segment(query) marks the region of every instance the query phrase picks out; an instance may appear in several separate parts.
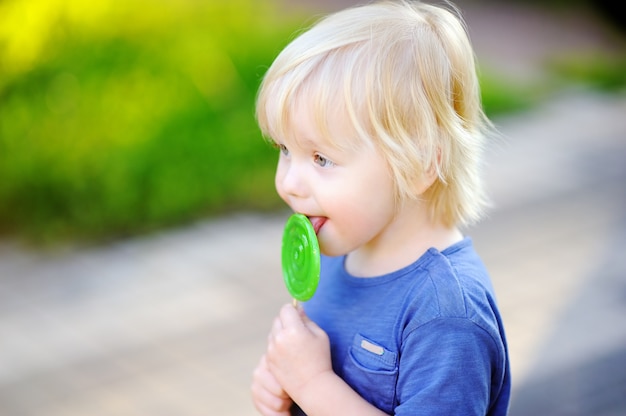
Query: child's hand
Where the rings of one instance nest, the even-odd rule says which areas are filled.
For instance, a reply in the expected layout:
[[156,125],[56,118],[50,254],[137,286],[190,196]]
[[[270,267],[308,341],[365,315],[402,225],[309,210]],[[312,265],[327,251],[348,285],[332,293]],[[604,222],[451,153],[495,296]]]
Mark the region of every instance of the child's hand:
[[269,370],[267,364],[266,356],[264,354],[253,373],[253,378],[251,387],[253,403],[257,410],[264,416],[290,416],[290,407],[294,403],[281,387],[276,379]]
[[332,369],[329,338],[323,330],[307,317],[302,309],[288,304],[283,306],[278,316],[275,320],[268,340],[267,359],[268,368],[285,391],[293,398],[297,398],[306,385],[318,376],[328,373],[333,373]]

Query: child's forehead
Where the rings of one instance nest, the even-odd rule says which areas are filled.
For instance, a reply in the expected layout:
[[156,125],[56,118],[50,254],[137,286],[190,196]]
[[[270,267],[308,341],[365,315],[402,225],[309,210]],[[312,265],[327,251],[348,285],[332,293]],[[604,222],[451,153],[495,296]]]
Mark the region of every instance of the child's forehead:
[[297,101],[290,107],[284,131],[285,135],[284,140],[304,146],[315,144],[322,144],[336,148],[353,147],[358,140],[357,133],[346,110],[341,106],[321,106],[312,100],[304,98]]

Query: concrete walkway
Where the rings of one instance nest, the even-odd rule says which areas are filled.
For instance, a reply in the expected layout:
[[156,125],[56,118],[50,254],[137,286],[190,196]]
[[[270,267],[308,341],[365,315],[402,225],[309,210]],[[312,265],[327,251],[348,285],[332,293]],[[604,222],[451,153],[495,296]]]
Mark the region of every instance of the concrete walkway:
[[[32,252],[10,241],[0,242],[0,416],[114,416],[205,415],[236,416],[255,415],[249,396],[250,374],[263,350],[271,319],[289,297],[283,286],[279,262],[280,239],[287,212],[274,215],[245,214],[208,221],[184,228],[103,247],[62,249],[52,252]],[[491,217],[467,233],[472,235],[493,276],[509,339],[514,383],[511,415],[619,415],[626,413],[626,324],[626,185],[626,96],[601,96],[585,91],[570,91],[527,114],[495,120],[506,138],[490,150],[487,169],[488,184],[495,204]]]

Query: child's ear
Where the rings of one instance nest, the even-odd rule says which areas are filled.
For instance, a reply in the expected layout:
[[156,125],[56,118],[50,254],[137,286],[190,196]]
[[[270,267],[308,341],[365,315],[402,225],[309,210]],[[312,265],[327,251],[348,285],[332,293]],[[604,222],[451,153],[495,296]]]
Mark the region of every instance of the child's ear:
[[436,165],[432,164],[423,174],[419,186],[419,193],[421,194],[427,191],[433,184],[438,177],[438,173]]
[[437,152],[436,163],[434,160],[431,164],[424,172],[420,185],[420,193],[424,192],[432,186],[435,181],[439,176],[438,166],[440,166],[441,158],[441,150],[437,148]]

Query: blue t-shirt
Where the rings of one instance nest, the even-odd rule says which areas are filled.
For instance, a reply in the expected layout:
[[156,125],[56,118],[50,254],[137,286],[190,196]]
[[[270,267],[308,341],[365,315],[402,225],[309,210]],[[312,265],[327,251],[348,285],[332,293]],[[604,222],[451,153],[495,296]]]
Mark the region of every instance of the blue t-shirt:
[[506,415],[510,396],[510,382],[509,361],[505,334],[488,273],[474,249],[469,237],[441,252],[432,248],[411,265],[389,274],[370,278],[357,278],[347,273],[344,266],[345,257],[322,257],[322,270],[319,286],[313,298],[303,305],[307,315],[327,332],[330,339],[333,370],[365,399],[386,413],[398,416],[405,415]]

